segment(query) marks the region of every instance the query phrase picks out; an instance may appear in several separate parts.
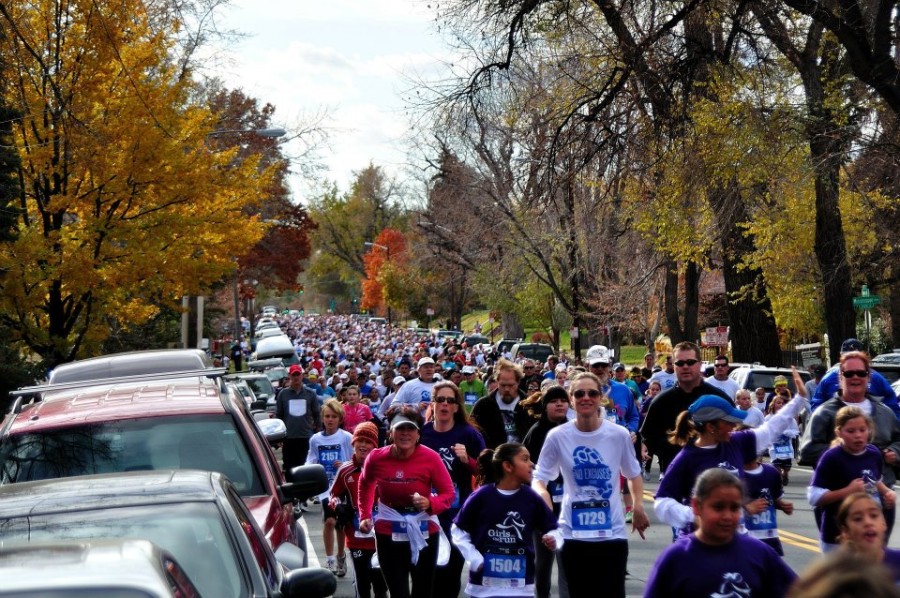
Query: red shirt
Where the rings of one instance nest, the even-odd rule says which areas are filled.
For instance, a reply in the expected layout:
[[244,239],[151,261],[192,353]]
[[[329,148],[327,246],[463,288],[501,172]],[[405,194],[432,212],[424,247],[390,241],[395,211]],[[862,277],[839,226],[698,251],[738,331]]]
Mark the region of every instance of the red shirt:
[[352,434],[358,424],[372,419],[372,414],[370,409],[367,405],[360,403],[353,405],[347,403],[343,405],[344,411],[344,417],[342,427]]
[[[451,478],[438,453],[431,449],[418,444],[409,459],[397,459],[392,454],[392,445],[373,450],[366,459],[359,481],[359,514],[361,520],[371,518],[376,491],[381,502],[395,510],[404,511],[413,508],[412,497],[414,493],[431,498],[431,507],[427,513],[437,515],[448,509],[455,499],[455,492]],[[390,521],[377,521],[374,530],[379,534],[390,534],[392,525]],[[439,529],[438,524],[429,521],[429,533],[436,533]],[[437,494],[433,496],[433,489]]]
[[[358,481],[362,467],[357,463],[355,455],[350,461],[346,462],[339,468],[330,492],[331,496],[353,505],[354,509],[358,511]],[[357,549],[376,550],[375,537],[360,538],[355,535],[356,530],[352,523],[345,526],[345,535],[347,548],[352,550]]]

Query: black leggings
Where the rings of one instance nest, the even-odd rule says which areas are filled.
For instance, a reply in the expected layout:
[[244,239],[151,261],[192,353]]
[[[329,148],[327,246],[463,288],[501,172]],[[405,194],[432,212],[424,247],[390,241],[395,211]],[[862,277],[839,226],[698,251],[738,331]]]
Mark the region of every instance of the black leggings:
[[[427,545],[420,551],[417,564],[413,565],[411,559],[410,542],[394,542],[389,534],[376,534],[376,544],[380,566],[392,598],[428,597],[432,594],[437,558],[439,534],[432,532],[427,541]],[[412,593],[410,593],[410,577],[412,581]]]
[[353,562],[356,590],[358,598],[370,598],[370,587],[374,594],[375,598],[386,598],[387,587],[383,576],[380,569],[372,569],[371,564],[372,557],[375,553],[375,550],[354,549],[349,551]]
[[587,541],[566,539],[562,549],[562,563],[568,584],[570,598],[593,597],[597,595],[597,580],[603,580],[603,598],[625,598],[625,583],[628,554],[628,541],[621,539],[591,542]]

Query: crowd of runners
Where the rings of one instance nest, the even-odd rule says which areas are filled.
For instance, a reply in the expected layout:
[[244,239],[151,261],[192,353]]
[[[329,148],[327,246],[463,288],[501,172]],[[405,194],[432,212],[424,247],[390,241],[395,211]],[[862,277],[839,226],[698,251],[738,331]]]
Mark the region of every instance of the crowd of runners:
[[[778,379],[772,393],[744,391],[727,378],[728,356],[715,357],[715,375],[704,378],[699,347],[679,342],[668,355],[648,355],[641,365],[616,363],[607,347],[592,346],[580,364],[562,354],[538,362],[481,345],[345,316],[285,317],[278,324],[295,345],[300,364],[292,366],[276,399],[277,413],[289,430],[283,453],[285,470],[302,463],[322,463],[332,485],[322,497],[327,566],[338,576],[348,575],[348,551],[358,596],[549,596],[553,574],[561,597],[594,596],[600,579],[606,596],[624,596],[629,542],[642,538],[651,521],[641,499],[653,457],[659,459],[660,482],[653,507],[655,525],[671,526],[673,544],[660,554],[645,588],[645,596],[827,596],[850,588],[848,595],[896,595],[900,574],[900,553],[886,547],[894,523],[896,466],[900,457],[900,425],[896,413],[897,397],[880,391],[867,355],[853,338],[844,342],[840,362],[805,385],[795,369],[792,380]],[[781,558],[777,512],[790,516],[794,505],[783,496],[792,463],[798,459],[815,467],[807,493],[829,564],[798,576]],[[801,439],[797,423],[802,413],[806,424]],[[465,567],[469,581],[460,582]]]

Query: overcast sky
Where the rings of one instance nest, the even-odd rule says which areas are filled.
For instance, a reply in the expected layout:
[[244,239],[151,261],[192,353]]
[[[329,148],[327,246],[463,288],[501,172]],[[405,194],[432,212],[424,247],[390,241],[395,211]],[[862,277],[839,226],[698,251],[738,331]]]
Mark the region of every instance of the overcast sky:
[[[428,8],[429,0],[267,0],[263,2],[234,0],[219,25],[247,33],[246,39],[224,50],[229,60],[216,69],[228,87],[241,88],[248,95],[277,106],[273,125],[289,127],[305,114],[327,107],[332,113],[331,151],[326,151],[324,157],[329,170],[328,177],[345,190],[349,187],[353,172],[364,168],[371,161],[398,175],[407,156],[402,140],[409,123],[403,113],[404,104],[400,94],[409,87],[404,75],[436,73],[440,68],[440,60],[448,54],[434,26],[434,12]],[[296,180],[291,185],[296,195],[302,194],[302,186]]]

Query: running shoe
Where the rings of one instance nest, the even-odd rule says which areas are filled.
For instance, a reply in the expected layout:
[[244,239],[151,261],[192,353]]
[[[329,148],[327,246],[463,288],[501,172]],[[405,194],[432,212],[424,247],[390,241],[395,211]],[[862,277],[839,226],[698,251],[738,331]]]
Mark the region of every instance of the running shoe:
[[337,560],[336,576],[340,577],[344,577],[347,573],[346,560],[346,555],[338,555]]
[[643,481],[648,482],[651,480],[651,475],[650,471],[645,470],[642,475],[643,479]]
[[329,556],[326,560],[326,568],[334,574],[337,574],[338,568],[337,563],[334,556]]

